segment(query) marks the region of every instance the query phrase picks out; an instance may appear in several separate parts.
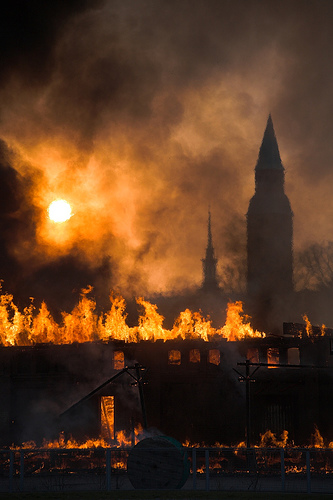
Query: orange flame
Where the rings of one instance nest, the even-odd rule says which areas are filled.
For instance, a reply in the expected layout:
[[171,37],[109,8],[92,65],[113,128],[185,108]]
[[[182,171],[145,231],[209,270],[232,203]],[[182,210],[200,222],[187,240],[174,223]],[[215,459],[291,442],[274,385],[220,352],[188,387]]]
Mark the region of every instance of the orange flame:
[[288,439],[288,431],[286,430],[283,431],[280,437],[280,440],[277,439],[275,434],[270,430],[267,430],[264,434],[260,434],[261,439],[260,442],[260,447],[286,447]]
[[314,333],[312,325],[307,315],[305,314],[304,313],[302,317],[306,324],[305,330],[306,328],[306,333],[307,337],[313,338],[317,336],[324,336],[326,333],[326,327],[323,323],[320,329],[320,335],[319,333],[317,334]]
[[226,338],[230,341],[240,340],[249,337],[262,337],[266,336],[262,332],[254,331],[251,326],[248,320],[250,319],[249,316],[243,314],[243,305],[241,301],[237,301],[234,303],[229,303],[228,305],[226,321],[225,325],[219,331],[222,336]]
[[[40,448],[47,449],[89,449],[102,447],[103,448],[115,447],[120,448],[130,447],[134,444],[137,444],[140,440],[144,438],[143,427],[140,424],[134,428],[134,437],[122,430],[116,433],[116,439],[111,443],[101,437],[97,438],[89,438],[82,442],[70,437],[66,440],[64,433],[60,433],[58,439],[51,441],[44,439]],[[28,441],[23,443],[20,447],[11,448],[13,449],[38,449],[37,444],[33,441]]]
[[92,286],[82,290],[80,300],[71,313],[62,312],[62,323],[58,324],[53,318],[44,301],[36,314],[33,298],[31,304],[21,313],[13,301],[13,296],[9,294],[0,294],[0,343],[5,346],[20,345],[32,345],[38,343],[68,344],[75,342],[85,342],[99,340],[121,340],[125,342],[136,342],[142,340],[155,341],[159,339],[166,340],[177,339],[200,339],[206,341],[216,338],[225,338],[230,341],[238,340],[250,337],[265,337],[264,333],[253,330],[249,322],[249,317],[243,313],[243,305],[241,301],[228,304],[226,322],[222,328],[216,329],[212,327],[210,318],[205,318],[198,312],[193,312],[188,309],[180,313],[171,330],[163,327],[164,318],[157,310],[157,306],[141,298],[137,298],[138,305],[144,308],[139,318],[138,326],[131,327],[127,325],[125,312],[126,304],[123,298],[112,293],[110,297],[111,307],[108,313],[96,314],[96,301],[87,295],[92,291]]
[[313,333],[312,328],[311,322],[309,320],[307,315],[305,313],[303,316],[303,320],[305,321],[306,325],[306,333],[308,337],[311,337]]
[[324,446],[324,440],[317,426],[315,424],[313,433],[311,436],[311,445],[316,448],[323,448]]
[[[266,432],[260,435],[260,442],[258,445],[254,445],[255,448],[280,447],[286,447],[288,443],[288,431],[284,430],[281,435],[279,440],[276,436],[271,430],[267,430]],[[207,443],[192,443],[187,439],[183,444],[183,446],[188,447],[208,447]],[[237,449],[246,448],[246,444],[245,441],[242,441],[231,448],[235,448],[234,452],[237,456]],[[229,446],[218,442],[214,443],[213,447],[218,448],[229,448]]]

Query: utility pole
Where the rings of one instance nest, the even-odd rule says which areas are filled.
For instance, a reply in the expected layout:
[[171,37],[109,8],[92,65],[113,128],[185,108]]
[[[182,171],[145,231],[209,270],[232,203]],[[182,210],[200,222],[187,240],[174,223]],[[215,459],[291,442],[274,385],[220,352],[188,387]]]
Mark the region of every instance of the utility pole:
[[251,375],[250,371],[250,367],[254,364],[247,358],[244,363],[236,363],[239,365],[245,366],[245,376],[238,371],[239,370],[234,369],[239,376],[239,381],[245,382],[246,411],[246,426],[245,431],[246,443],[246,447],[250,449],[251,443],[251,423],[250,400],[250,383],[255,381],[253,378],[253,376],[260,367],[258,365]]
[[135,366],[137,384],[138,386],[141,405],[143,421],[143,428],[146,430],[148,426],[147,422],[147,418],[143,388],[144,383],[142,375],[142,370],[146,371],[145,370],[145,367],[141,366],[139,363],[135,363],[134,368]]
[[[250,396],[250,383],[256,381],[253,377],[260,367],[293,368],[312,368],[310,369],[328,368],[324,366],[319,366],[295,364],[290,364],[268,363],[251,362],[250,359],[246,359],[245,362],[238,362],[237,365],[241,366],[245,366],[245,375],[244,375],[234,368],[234,370],[239,376],[238,380],[241,382],[245,382],[245,386],[246,412],[246,427],[245,431],[246,441],[246,447],[250,449],[251,443],[251,419]],[[252,373],[250,373],[250,367],[256,367]]]

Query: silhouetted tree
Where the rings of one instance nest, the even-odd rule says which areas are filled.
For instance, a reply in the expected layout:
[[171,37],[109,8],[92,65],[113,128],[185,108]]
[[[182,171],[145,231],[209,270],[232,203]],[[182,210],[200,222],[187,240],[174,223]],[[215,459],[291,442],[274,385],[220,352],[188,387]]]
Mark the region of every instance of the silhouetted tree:
[[296,288],[299,290],[304,289],[316,290],[325,289],[333,289],[333,241],[328,241],[323,243],[314,243],[303,250],[295,254],[294,265],[294,276]]

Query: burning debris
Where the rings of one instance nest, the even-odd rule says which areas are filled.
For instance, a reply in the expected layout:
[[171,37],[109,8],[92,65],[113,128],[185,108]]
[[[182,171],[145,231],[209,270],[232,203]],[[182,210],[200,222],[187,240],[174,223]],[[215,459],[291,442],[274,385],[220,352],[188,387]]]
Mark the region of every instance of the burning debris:
[[286,336],[290,336],[304,338],[310,338],[315,339],[324,336],[333,337],[333,328],[327,328],[324,324],[320,326],[313,325],[306,314],[304,314],[303,317],[305,324],[299,323],[289,323],[283,322],[283,334]]
[[48,440],[44,438],[41,444],[39,445],[34,441],[27,441],[18,446],[10,446],[9,448],[14,450],[23,449],[82,449],[105,448],[131,448],[141,440],[148,434],[143,431],[143,427],[139,424],[132,432],[126,432],[125,430],[117,431],[115,434],[115,438],[111,441],[105,439],[101,436],[97,438],[89,438],[85,440],[78,440],[72,437],[66,437],[64,432],[60,433],[58,438],[53,440]]

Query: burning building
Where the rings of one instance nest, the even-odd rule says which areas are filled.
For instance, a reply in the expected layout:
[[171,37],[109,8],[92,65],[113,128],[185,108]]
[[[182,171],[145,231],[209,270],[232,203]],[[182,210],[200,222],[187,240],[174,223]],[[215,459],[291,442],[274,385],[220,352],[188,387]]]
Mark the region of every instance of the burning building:
[[[267,336],[251,328],[240,303],[230,304],[225,325],[217,330],[198,313],[184,312],[170,331],[162,326],[163,319],[152,304],[143,301],[145,309],[137,327],[127,327],[121,299],[115,298],[109,314],[98,317],[94,312],[94,302],[84,294],[74,313],[64,316],[62,325],[55,324],[45,307],[32,319],[27,312],[21,316],[16,310],[16,317],[2,316],[2,326],[5,331],[0,349],[2,402],[0,437],[2,445],[20,444],[33,440],[40,444],[47,441],[71,438],[81,442],[88,439],[102,439],[109,445],[115,442],[120,432],[134,433],[134,429],[143,426],[148,433],[170,435],[183,442],[236,444],[244,439],[245,426],[254,444],[267,429],[277,434],[288,431],[290,439],[302,444],[308,439],[315,423],[327,439],[333,439],[330,417],[331,369],[333,365],[331,355],[331,330],[306,331],[305,326],[285,324],[283,337]],[[247,384],[240,384],[239,377],[246,359],[250,364],[252,382],[250,393],[250,414],[246,415],[245,395]],[[2,298],[2,315],[9,302]],[[260,367],[254,378],[253,371]]]
[[[20,444],[32,440],[37,442],[72,437],[78,440],[102,438],[106,444],[113,444],[122,430],[131,433],[141,424],[147,432],[168,434],[183,442],[235,444],[243,440],[245,427],[249,442],[256,442],[267,429],[277,434],[287,431],[291,440],[303,445],[317,424],[327,439],[333,439],[333,429],[330,422],[331,331],[327,329],[305,330],[302,325],[286,324],[282,333],[283,313],[276,305],[291,298],[293,291],[292,266],[292,213],[289,201],[284,192],[284,173],[272,121],[269,116],[255,171],[256,189],[247,214],[248,300],[257,330],[252,328],[239,300],[227,306],[225,326],[214,328],[210,319],[186,309],[180,313],[171,329],[166,329],[155,305],[142,299],[136,300],[144,312],[139,318],[137,327],[126,324],[125,300],[112,295],[110,312],[97,314],[95,301],[89,297],[91,288],[83,290],[80,302],[71,313],[62,313],[62,323],[55,322],[44,302],[36,313],[32,305],[20,313],[9,294],[2,294],[0,304],[0,352],[2,408],[0,414],[0,441],[2,445]],[[203,283],[195,298],[222,311],[226,299],[218,283],[217,265],[212,238],[210,211],[208,221],[208,241],[203,266]],[[279,330],[277,335],[271,312],[278,312]]]

